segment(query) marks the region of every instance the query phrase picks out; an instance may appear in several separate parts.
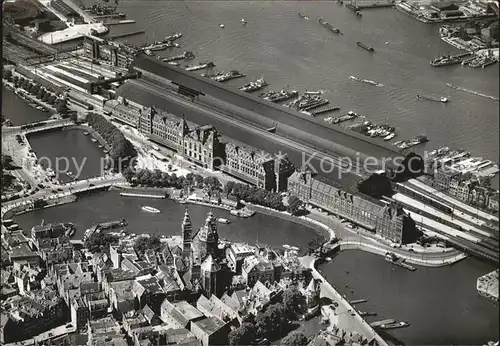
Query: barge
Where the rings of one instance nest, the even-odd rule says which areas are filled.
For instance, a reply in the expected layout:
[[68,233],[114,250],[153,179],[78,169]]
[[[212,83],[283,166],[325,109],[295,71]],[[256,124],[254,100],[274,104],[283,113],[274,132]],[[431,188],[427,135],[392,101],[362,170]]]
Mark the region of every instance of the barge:
[[203,62],[198,64],[192,65],[187,65],[185,68],[185,70],[190,71],[196,71],[198,70],[212,68],[216,66],[213,62]]
[[291,90],[283,89],[278,92],[269,91],[268,93],[265,93],[260,96],[265,100],[270,101],[274,103],[282,102],[298,97],[299,93],[295,90]]
[[229,70],[231,71],[221,73],[211,78],[213,81],[220,82],[226,82],[234,79],[241,78],[245,77],[245,75],[236,70]]
[[449,99],[445,97],[438,97],[423,95],[418,94],[416,95],[417,99],[432,101],[436,102],[440,102],[445,103],[449,102]]
[[324,121],[330,124],[339,124],[346,121],[351,120],[359,116],[358,115],[358,114],[352,111],[349,111],[348,114],[338,117],[330,117],[324,118]]
[[194,53],[190,51],[187,51],[182,54],[177,56],[164,58],[161,59],[162,62],[170,62],[178,60],[190,60],[195,58],[195,57]]
[[267,81],[266,83],[263,77],[259,79],[248,83],[239,88],[240,91],[248,92],[249,93],[257,91],[262,89],[268,85]]
[[331,32],[337,34],[341,34],[340,30],[339,29],[334,27],[326,21],[324,21],[321,17],[319,18],[318,19],[318,23],[327,29]]
[[332,112],[340,110],[340,107],[338,106],[333,106],[331,107],[330,107],[323,109],[312,112],[311,113],[312,116],[316,116],[322,114],[330,112]]
[[356,43],[358,47],[360,47],[366,50],[367,51],[371,52],[375,52],[374,48],[370,46],[368,46],[359,41],[356,42]]
[[415,271],[417,269],[407,263],[406,263],[404,259],[400,258],[396,255],[394,253],[388,252],[385,257],[385,260],[393,264],[409,270],[411,271]]

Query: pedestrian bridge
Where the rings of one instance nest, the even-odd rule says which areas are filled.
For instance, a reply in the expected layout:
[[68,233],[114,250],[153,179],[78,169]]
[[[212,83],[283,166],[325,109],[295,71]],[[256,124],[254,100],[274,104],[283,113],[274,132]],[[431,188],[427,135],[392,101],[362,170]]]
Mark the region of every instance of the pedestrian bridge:
[[12,127],[2,127],[2,133],[6,133],[15,134],[20,133],[27,134],[46,131],[54,129],[61,128],[68,126],[74,125],[74,122],[68,119],[64,119],[62,120],[51,120],[45,121],[35,122],[20,126]]

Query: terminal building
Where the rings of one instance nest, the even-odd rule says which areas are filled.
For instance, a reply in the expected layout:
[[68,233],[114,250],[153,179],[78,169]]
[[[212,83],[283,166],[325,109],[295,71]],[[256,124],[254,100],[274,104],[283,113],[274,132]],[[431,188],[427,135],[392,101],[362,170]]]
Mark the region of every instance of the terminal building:
[[132,65],[136,55],[135,51],[127,47],[109,43],[109,42],[98,37],[89,35],[85,37],[83,45],[84,56],[108,65],[117,67],[127,69]]
[[375,199],[362,195],[358,192],[353,192],[337,186],[332,182],[306,171],[297,171],[288,179],[288,191],[305,202],[337,215],[376,233],[377,234],[395,243],[400,244],[410,243],[415,241],[417,237],[417,232],[414,221],[398,206],[394,204],[387,204]]

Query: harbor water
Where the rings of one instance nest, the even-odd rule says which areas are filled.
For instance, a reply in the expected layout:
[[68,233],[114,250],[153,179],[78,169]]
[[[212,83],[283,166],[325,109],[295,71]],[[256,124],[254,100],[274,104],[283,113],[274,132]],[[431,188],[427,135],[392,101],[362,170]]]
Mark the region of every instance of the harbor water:
[[[421,133],[429,138],[429,143],[416,147],[416,151],[430,150],[443,146],[470,150],[472,154],[496,161],[500,150],[494,130],[499,128],[498,102],[448,88],[446,82],[497,97],[499,92],[498,64],[482,69],[474,69],[458,65],[440,68],[430,66],[429,61],[439,55],[459,52],[439,39],[438,25],[425,25],[391,8],[363,11],[363,17],[359,18],[337,2],[251,1],[184,1],[180,2],[120,1],[117,10],[136,20],[136,24],[112,27],[110,35],[144,28],[147,34],[121,39],[132,44],[157,41],[175,32],[182,32],[183,36],[178,42],[182,46],[155,53],[163,57],[177,55],[185,51],[193,51],[197,61],[214,61],[217,70],[237,69],[248,77],[226,83],[236,89],[249,81],[264,77],[269,84],[266,90],[278,90],[288,85],[292,90],[324,90],[327,99],[341,107],[340,114],[352,110],[375,122],[387,122],[395,127],[398,135],[393,141],[410,139]],[[417,100],[417,93],[449,97],[451,101],[447,104]],[[316,22],[319,16],[341,30],[343,35],[332,34]],[[384,87],[376,87],[348,79],[352,75],[382,83]],[[376,53],[369,53],[356,45],[357,40],[375,48]],[[299,18],[298,12],[304,13],[310,20]],[[247,21],[246,26],[240,23],[241,17]],[[348,121],[343,126],[352,125],[354,121]],[[226,28],[218,27],[222,22]]]
[[28,102],[24,101],[21,97],[17,96],[14,92],[8,89],[2,85],[2,113],[6,119],[10,119],[13,126],[17,126],[31,122],[37,122],[46,120],[50,118],[51,114],[50,112],[43,112],[32,107],[28,105]]

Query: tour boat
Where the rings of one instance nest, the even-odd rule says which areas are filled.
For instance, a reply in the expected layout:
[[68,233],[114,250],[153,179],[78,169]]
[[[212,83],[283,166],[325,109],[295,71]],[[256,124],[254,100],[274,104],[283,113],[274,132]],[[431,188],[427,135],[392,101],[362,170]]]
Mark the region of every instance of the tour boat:
[[291,247],[290,245],[286,244],[285,245],[284,243],[283,248],[288,249],[292,248]]
[[157,209],[149,206],[143,206],[142,209],[144,211],[152,213],[160,213],[160,210]]
[[217,222],[225,224],[229,224],[231,221],[227,219],[223,218],[219,218],[218,217]]

